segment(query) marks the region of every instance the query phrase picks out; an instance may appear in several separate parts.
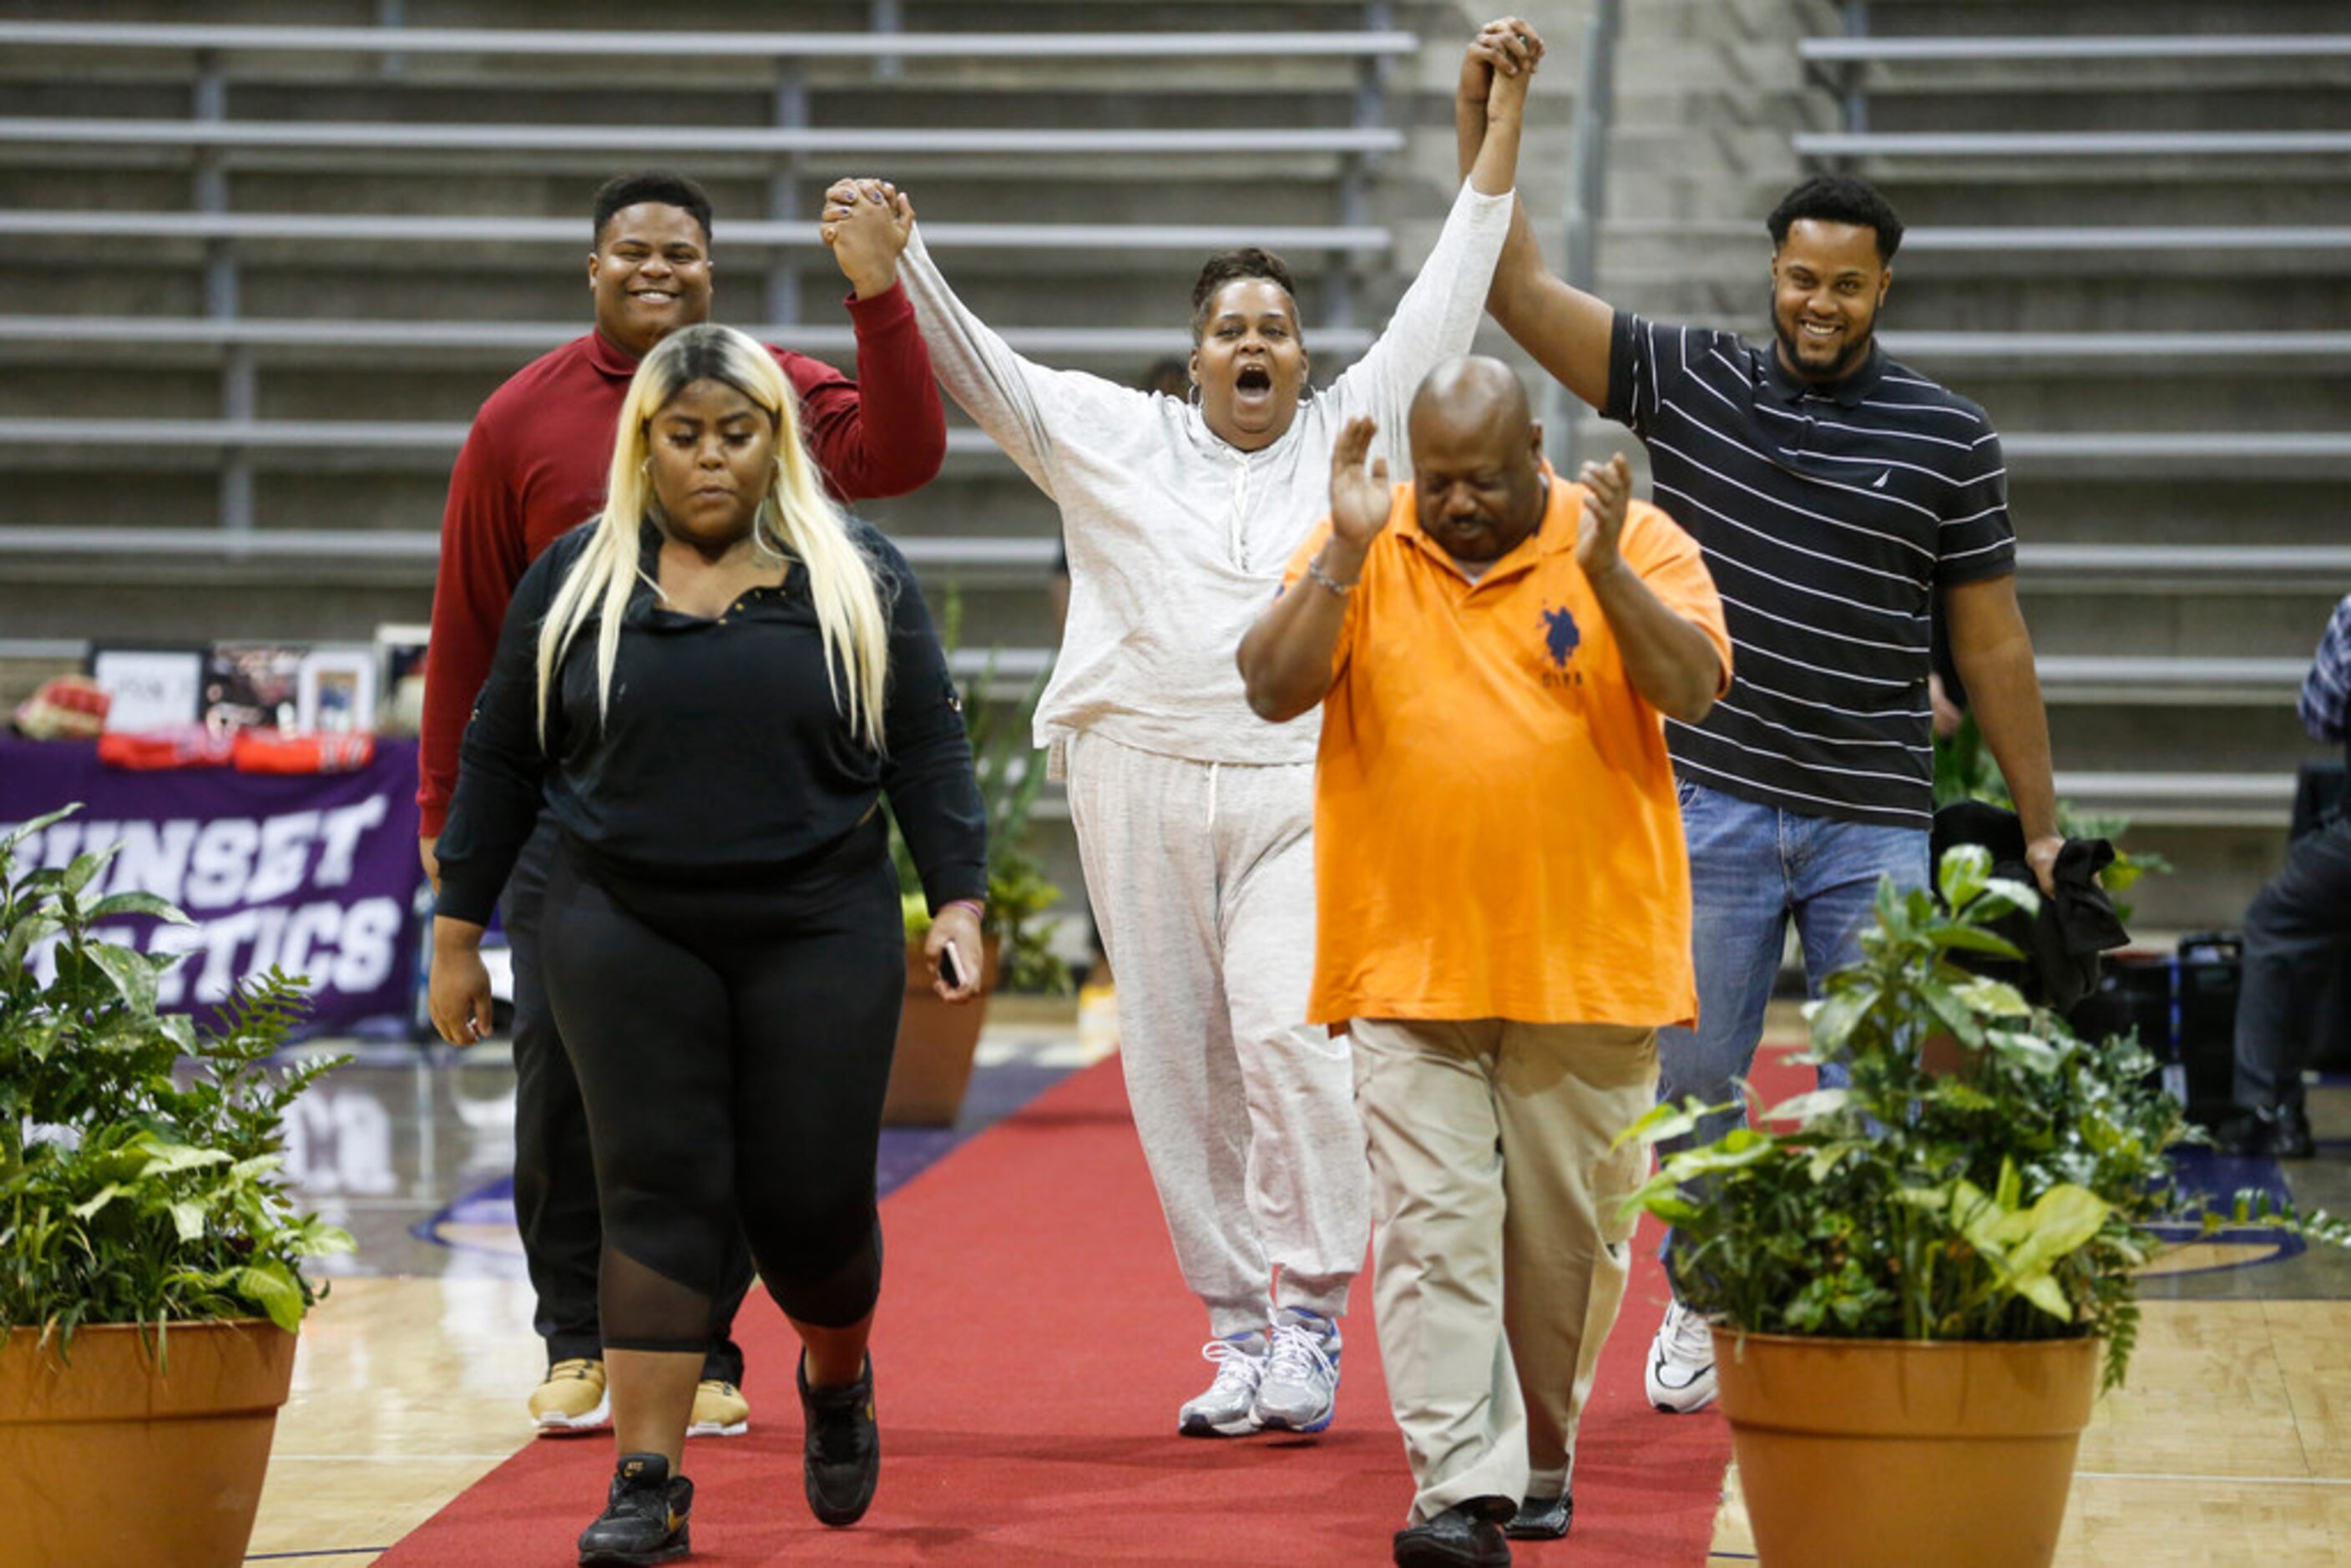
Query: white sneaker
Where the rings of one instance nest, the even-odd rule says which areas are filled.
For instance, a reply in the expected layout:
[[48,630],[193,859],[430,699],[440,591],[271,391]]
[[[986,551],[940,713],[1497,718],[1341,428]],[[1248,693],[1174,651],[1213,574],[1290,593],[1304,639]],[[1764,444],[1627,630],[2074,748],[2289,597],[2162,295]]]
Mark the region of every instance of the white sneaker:
[[1656,1409],[1670,1415],[1697,1412],[1716,1400],[1718,1389],[1714,1346],[1708,1323],[1677,1301],[1671,1303],[1655,1336],[1645,1375],[1646,1394]]
[[1218,1366],[1212,1385],[1180,1407],[1179,1433],[1192,1437],[1227,1437],[1249,1435],[1259,1431],[1264,1424],[1256,1412],[1256,1396],[1267,1365],[1267,1336],[1264,1331],[1252,1331],[1208,1342],[1202,1349],[1203,1356]]
[[1284,1308],[1277,1316],[1262,1378],[1256,1393],[1254,1410],[1262,1427],[1311,1434],[1325,1430],[1333,1418],[1342,1345],[1339,1329],[1329,1318],[1302,1308]]

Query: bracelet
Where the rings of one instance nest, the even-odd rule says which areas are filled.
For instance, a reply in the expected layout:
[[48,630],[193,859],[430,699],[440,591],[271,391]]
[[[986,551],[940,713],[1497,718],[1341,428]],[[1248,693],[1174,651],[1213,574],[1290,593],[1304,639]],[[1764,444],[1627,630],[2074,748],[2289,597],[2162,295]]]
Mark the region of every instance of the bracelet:
[[972,898],[961,898],[948,901],[937,913],[942,915],[948,909],[959,906],[969,908],[973,914],[975,920],[984,923],[986,918],[986,907],[983,901]]
[[1308,560],[1305,570],[1309,577],[1335,596],[1343,600],[1350,594],[1356,583],[1342,583],[1328,574],[1322,567],[1319,552]]

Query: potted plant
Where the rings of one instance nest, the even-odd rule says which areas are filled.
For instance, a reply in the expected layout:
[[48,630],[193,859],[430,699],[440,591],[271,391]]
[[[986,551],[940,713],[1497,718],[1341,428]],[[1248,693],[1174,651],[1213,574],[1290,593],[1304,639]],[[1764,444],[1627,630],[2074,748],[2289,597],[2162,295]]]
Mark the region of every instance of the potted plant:
[[[2167,1243],[2157,1224],[2197,1216],[2207,1232],[2224,1223],[2177,1186],[2165,1151],[2191,1135],[2134,1040],[2084,1040],[2007,985],[1966,972],[1965,955],[2017,956],[1988,925],[2010,909],[2037,906],[2033,889],[1991,878],[1984,850],[1961,846],[1943,857],[1936,895],[1882,884],[1860,962],[1832,976],[1809,1009],[1812,1061],[1844,1061],[1852,1085],[1800,1095],[1710,1145],[1673,1155],[1627,1202],[1673,1225],[1677,1295],[1714,1322],[1718,1375],[1760,1557],[1766,1564],[2028,1564],[2049,1562],[2057,1543],[2076,1447],[2096,1394],[2123,1381],[2139,1321],[2132,1275]],[[2320,1214],[2303,1219],[2245,1193],[2227,1221],[2291,1226],[2340,1242],[2346,1228]],[[1707,1107],[1661,1105],[1624,1134],[1651,1144],[1687,1133]]]
[[[960,1008],[943,1001],[933,992],[922,946],[931,918],[916,870],[893,818],[892,852],[898,870],[908,942],[908,982],[883,1119],[889,1124],[946,1125],[955,1122],[967,1090],[988,994],[999,988],[1060,993],[1069,989],[1068,969],[1049,944],[1058,922],[1043,916],[1061,896],[1028,847],[1030,817],[1046,779],[1030,742],[1031,721],[1046,676],[1042,674],[1009,703],[993,695],[994,658],[966,696],[964,710],[987,821],[988,856],[981,998]],[[951,648],[959,608],[951,597],[946,617]]]
[[[186,916],[145,893],[92,896],[113,850],[85,854],[67,867],[19,873],[16,852],[26,835],[70,813],[69,807],[0,838],[0,1470],[26,1479],[8,1524],[8,1560],[31,1563],[234,1564],[244,1559],[278,1409],[289,1390],[297,1329],[318,1293],[297,1270],[300,1259],[350,1249],[349,1234],[298,1212],[277,1180],[283,1110],[330,1061],[274,1073],[263,1067],[302,1004],[296,983],[276,973],[242,991],[207,1024],[156,1010],[156,977],[178,959],[109,944],[95,934],[110,918],[140,914],[185,925]],[[174,1077],[183,1058],[193,1060],[192,1082]]]

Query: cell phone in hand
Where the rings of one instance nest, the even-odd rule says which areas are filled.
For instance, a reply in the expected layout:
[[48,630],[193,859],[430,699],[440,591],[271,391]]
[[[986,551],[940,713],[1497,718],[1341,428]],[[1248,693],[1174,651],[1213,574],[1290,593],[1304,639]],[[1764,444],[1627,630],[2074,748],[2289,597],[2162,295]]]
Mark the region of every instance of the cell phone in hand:
[[965,984],[963,967],[956,946],[950,940],[943,945],[940,953],[940,967],[942,976],[950,989],[961,989]]

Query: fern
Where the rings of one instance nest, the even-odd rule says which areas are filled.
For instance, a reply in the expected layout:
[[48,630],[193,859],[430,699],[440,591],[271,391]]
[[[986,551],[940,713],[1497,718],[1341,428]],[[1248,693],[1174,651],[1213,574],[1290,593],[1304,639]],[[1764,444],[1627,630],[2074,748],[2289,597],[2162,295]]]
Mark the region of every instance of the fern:
[[[208,1025],[157,1012],[155,978],[178,960],[94,941],[94,923],[132,910],[186,924],[185,915],[145,895],[87,898],[113,849],[83,856],[68,868],[18,873],[16,853],[26,835],[75,810],[69,807],[0,838],[0,1331],[29,1326],[63,1348],[83,1323],[140,1323],[264,1314],[291,1332],[320,1292],[298,1273],[301,1260],[350,1249],[350,1235],[297,1209],[277,1176],[285,1109],[335,1060],[278,1071],[267,1064],[305,1007],[298,983],[276,970],[240,988]],[[53,977],[44,985],[31,960],[51,942]]]

